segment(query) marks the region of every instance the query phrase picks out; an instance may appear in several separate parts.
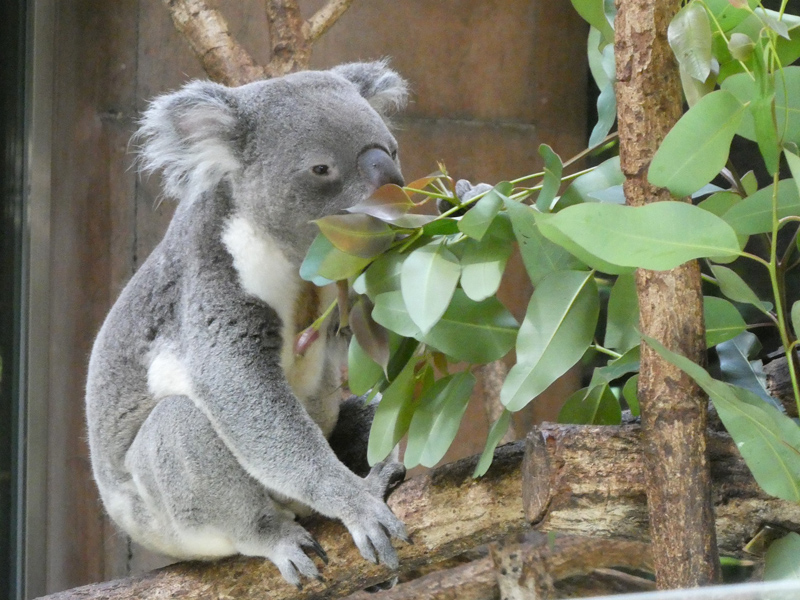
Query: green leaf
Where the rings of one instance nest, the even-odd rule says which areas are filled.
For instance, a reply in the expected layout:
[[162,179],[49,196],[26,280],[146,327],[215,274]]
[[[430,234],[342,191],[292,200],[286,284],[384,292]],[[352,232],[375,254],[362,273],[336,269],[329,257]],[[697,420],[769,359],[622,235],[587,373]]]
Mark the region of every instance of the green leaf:
[[536,201],[537,208],[542,212],[548,211],[560,188],[563,169],[563,165],[559,156],[546,144],[539,145],[539,153],[542,157],[544,162],[544,174],[542,186]]
[[361,347],[355,337],[351,337],[348,354],[348,386],[351,392],[358,396],[364,395],[368,392],[380,382],[384,374],[381,366],[375,363]]
[[335,248],[345,253],[365,258],[371,258],[389,248],[394,239],[395,233],[387,224],[372,216],[365,214],[351,214],[347,215],[331,215],[313,221],[319,228],[323,235],[329,239]]
[[416,405],[413,392],[415,383],[414,370],[416,361],[412,358],[385,391],[377,407],[370,431],[367,454],[369,464],[373,465],[385,459],[407,431],[413,415]]
[[591,133],[589,141],[589,147],[597,145],[607,136],[616,119],[616,96],[614,87],[615,83],[615,57],[613,44],[608,44],[600,51],[601,34],[596,28],[590,28],[587,50],[588,59],[590,70],[600,92],[597,101],[598,120]]
[[792,306],[791,311],[791,315],[792,327],[796,337],[800,331],[800,301],[795,301]]
[[667,188],[676,197],[688,196],[712,180],[726,164],[731,142],[739,126],[745,107],[733,94],[724,90],[718,90],[705,96],[681,118],[667,135],[655,155],[649,169],[648,180],[653,185]]
[[503,203],[501,198],[494,190],[490,190],[487,194],[476,203],[458,222],[458,229],[466,235],[476,240],[480,241],[488,230],[499,211]]
[[518,323],[507,309],[494,297],[490,297],[480,302],[471,301],[462,290],[457,289],[447,310],[430,332],[426,334],[416,334],[419,340],[457,360],[477,364],[484,364],[502,358],[511,350],[517,337]]
[[733,257],[741,254],[735,233],[725,221],[706,211],[687,203],[666,201],[653,203],[638,207],[588,203],[572,206],[554,215],[537,215],[537,223],[543,235],[558,243],[565,242],[553,233],[559,233],[571,243],[567,248],[572,252],[576,246],[604,262],[624,267],[637,267],[654,270],[668,270],[695,258],[712,256]]
[[766,378],[762,361],[757,357],[761,349],[761,344],[753,333],[745,331],[732,340],[721,343],[716,348],[720,364],[721,380],[736,386],[747,389],[767,403],[782,411],[782,404],[770,395],[766,388]]
[[764,572],[763,577],[765,581],[771,581],[785,579],[800,579],[800,534],[795,532],[791,532],[780,539],[770,544],[765,556]]
[[714,91],[716,84],[716,78],[712,72],[705,81],[699,81],[686,71],[683,65],[679,65],[679,72],[681,83],[686,101],[690,108],[694,106],[705,96]]
[[767,314],[771,305],[760,300],[755,293],[737,273],[729,268],[717,265],[711,265],[711,269],[713,274],[716,279],[722,293],[727,297],[733,301],[752,305]]
[[426,392],[420,400],[411,422],[408,433],[408,441],[404,457],[405,466],[410,469],[420,464],[426,467],[434,467],[444,456],[456,435],[476,382],[475,378],[468,370],[440,379]]
[[578,271],[555,272],[543,280],[535,289],[517,338],[517,363],[510,371],[501,391],[501,402],[511,411],[519,410],[540,394],[579,360],[587,350],[593,339],[599,311],[599,302],[597,288],[592,274]]
[[459,233],[459,224],[460,220],[455,218],[438,218],[423,226],[422,229],[423,233],[428,236],[442,236],[451,235]]
[[584,388],[574,393],[567,399],[558,415],[558,423],[566,423],[588,425],[619,425],[621,421],[621,410],[619,402],[607,385],[600,385],[592,388]]
[[[734,7],[728,0],[705,0],[706,5],[717,21],[725,32],[729,31],[747,18],[751,14],[748,10]],[[748,4],[751,10],[758,5],[758,0],[748,0]]]
[[697,2],[693,2],[683,7],[673,18],[668,27],[668,42],[674,53],[682,69],[694,78],[704,83],[710,74],[712,57],[711,50],[711,25],[707,14],[703,7]]
[[323,286],[338,280],[346,279],[357,274],[370,263],[370,260],[338,251],[323,234],[318,234],[308,251],[305,259],[300,268],[300,275],[304,280],[311,281],[317,285]]
[[463,242],[464,248],[461,260],[462,269],[461,274],[461,286],[469,298],[476,301],[480,301],[494,295],[499,287],[507,262],[513,250],[512,245],[495,237],[487,236],[480,242],[470,239]]
[[635,281],[633,275],[619,275],[611,290],[608,303],[606,331],[604,345],[619,352],[624,353],[628,350],[640,344],[640,337],[638,329],[639,319],[639,309]]
[[387,330],[373,320],[372,316],[373,304],[368,298],[360,297],[350,311],[349,323],[355,337],[358,341],[361,349],[386,372],[390,356],[389,339]]
[[800,157],[797,155],[785,149],[784,154],[791,173],[795,184],[800,193]]
[[794,502],[800,502],[800,428],[791,419],[763,401],[750,391],[714,379],[702,368],[685,357],[668,350],[656,340],[643,335],[648,344],[662,357],[688,374],[710,397],[723,423],[733,439],[756,480],[765,492],[773,496]]
[[505,204],[527,273],[534,286],[551,273],[562,270],[576,269],[582,267],[581,263],[563,248],[547,239],[542,235],[537,224],[535,216],[537,211],[533,208],[510,199],[504,199]]
[[603,0],[572,0],[573,6],[580,16],[585,20],[593,27],[600,31],[603,39],[604,44],[614,44],[614,30],[607,18],[605,13]]
[[766,60],[764,43],[762,39],[755,47],[755,55],[752,63],[756,66],[754,72],[758,81],[757,92],[748,109],[753,119],[756,140],[768,171],[772,176],[776,173],[779,167],[780,150],[773,107],[775,100],[775,81],[764,64]]
[[598,367],[594,369],[589,386],[591,388],[605,384],[610,384],[614,381],[628,374],[639,370],[640,362],[640,346],[638,345],[629,349],[621,356],[609,361],[607,365],[603,367]]
[[419,335],[419,327],[414,323],[409,315],[400,291],[380,293],[375,297],[374,301],[375,305],[372,312],[372,317],[377,323],[398,334],[405,337],[413,337]]
[[375,259],[359,278],[363,281],[363,292],[356,288],[357,279],[353,289],[359,293],[366,293],[373,302],[378,294],[393,291],[400,291],[401,287],[400,279],[403,262],[408,255],[402,254],[395,250],[391,250]]
[[737,193],[728,191],[724,191],[713,194],[698,204],[698,207],[708,211],[717,216],[721,217],[727,213],[731,208],[742,201],[742,197]]
[[473,474],[474,479],[483,476],[488,470],[492,462],[495,449],[506,433],[511,422],[511,412],[505,409],[496,422],[491,427],[488,433],[485,447]]
[[[740,202],[723,215],[724,220],[730,224],[738,234],[745,235],[772,232],[772,198],[775,184],[771,184]],[[795,180],[791,179],[785,179],[778,182],[777,201],[777,218],[781,219],[787,216],[800,216],[800,197]]]
[[410,317],[423,333],[427,333],[444,313],[449,304],[459,279],[461,268],[458,260],[443,243],[437,241],[416,249],[405,259],[401,269],[401,292]]
[[562,195],[555,206],[557,210],[581,203],[595,201],[591,194],[610,188],[622,185],[625,179],[620,167],[620,161],[619,156],[614,156],[599,165],[591,171],[575,179]]
[[[793,142],[800,145],[800,66],[788,66],[771,76],[774,80],[774,107],[775,125],[780,143]],[[728,77],[722,84],[722,88],[734,94],[741,103],[754,102],[761,94],[759,84],[747,73],[741,73]],[[750,140],[757,141],[756,129],[752,112],[747,110],[736,133]]]
[[638,387],[639,375],[638,373],[626,381],[623,387],[622,393],[631,411],[631,415],[634,417],[640,416],[640,409],[638,399]]
[[405,191],[400,187],[394,184],[387,184],[377,189],[370,198],[352,207],[345,209],[351,213],[359,213],[370,215],[383,221],[391,222],[404,216],[415,206]]
[[717,297],[705,296],[704,301],[704,317],[706,332],[706,347],[711,347],[731,339],[746,330],[746,324],[735,306],[726,300]]

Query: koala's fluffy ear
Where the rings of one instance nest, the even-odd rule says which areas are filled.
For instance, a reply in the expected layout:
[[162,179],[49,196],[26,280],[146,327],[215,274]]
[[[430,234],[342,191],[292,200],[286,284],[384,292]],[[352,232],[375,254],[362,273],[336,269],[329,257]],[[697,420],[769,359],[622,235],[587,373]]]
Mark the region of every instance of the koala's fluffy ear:
[[337,66],[332,71],[348,80],[357,86],[361,94],[372,106],[378,113],[384,116],[404,108],[408,98],[408,84],[400,75],[387,66],[387,60],[367,63],[350,63]]
[[192,200],[205,191],[212,189],[224,178],[241,167],[234,144],[237,122],[233,101],[229,89],[221,85],[205,81],[195,81],[176,92],[156,98],[144,114],[136,138],[140,144],[140,163],[142,172],[151,172],[162,169],[165,194],[181,200]]

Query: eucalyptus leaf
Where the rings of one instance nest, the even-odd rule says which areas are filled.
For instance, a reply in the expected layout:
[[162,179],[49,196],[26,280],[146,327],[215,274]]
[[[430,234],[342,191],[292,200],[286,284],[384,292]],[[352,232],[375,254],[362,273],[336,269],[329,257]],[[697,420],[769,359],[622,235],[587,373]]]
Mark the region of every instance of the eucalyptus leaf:
[[367,214],[351,214],[347,215],[331,215],[313,221],[319,228],[323,235],[329,239],[335,248],[345,253],[365,258],[372,258],[389,248],[395,238],[395,233],[387,224],[376,218]]
[[627,380],[623,387],[622,394],[630,410],[633,417],[637,417],[640,416],[640,408],[638,398],[638,389],[639,373]]
[[387,330],[373,320],[372,316],[373,304],[368,298],[362,297],[355,304],[350,311],[349,322],[354,338],[358,340],[359,346],[367,355],[386,372],[390,356],[389,339]]
[[712,272],[722,293],[727,297],[733,301],[752,305],[764,313],[768,313],[771,307],[771,305],[759,299],[755,293],[747,284],[736,272],[729,268],[718,265],[711,265]]
[[442,459],[454,440],[476,382],[475,378],[468,370],[439,379],[420,399],[409,428],[407,445],[404,457],[405,466],[410,469],[420,464],[426,467],[433,467]]
[[310,247],[305,259],[300,268],[300,277],[321,286],[326,285],[334,281],[343,280],[358,274],[370,263],[371,259],[364,258],[345,253],[335,248],[331,242],[323,235],[319,234]]
[[488,470],[492,462],[495,449],[506,433],[511,423],[511,412],[504,409],[497,421],[493,423],[488,433],[484,450],[479,460],[473,473],[473,477],[476,478],[483,476]]
[[[363,292],[355,290],[360,293],[366,293],[374,302],[377,295],[392,291],[400,291],[401,287],[401,283],[400,279],[403,261],[408,256],[393,250],[379,256],[364,272],[359,278],[363,283]],[[354,282],[354,289],[357,287]]]
[[556,196],[560,188],[563,169],[563,165],[559,156],[546,144],[539,145],[539,153],[544,162],[544,175],[541,189],[537,198],[536,203],[537,208],[542,212],[546,212],[550,210],[552,203]]
[[[705,4],[725,32],[729,31],[735,27],[751,15],[751,12],[745,9],[735,7],[729,0],[705,0]],[[758,4],[758,0],[748,0],[748,5],[750,9],[754,9]]]
[[788,166],[792,175],[792,177],[799,193],[800,191],[800,156],[785,149],[784,154]]
[[419,335],[420,329],[413,321],[409,315],[400,291],[394,291],[378,294],[374,299],[375,305],[373,309],[372,316],[377,323],[398,334],[405,337],[414,337]]
[[443,243],[437,241],[415,249],[405,260],[401,268],[401,292],[410,317],[423,333],[427,333],[444,313],[449,304],[461,273],[459,261]]
[[580,16],[585,20],[593,27],[601,32],[603,44],[614,44],[614,30],[605,13],[603,0],[571,0],[573,6]]
[[589,387],[593,388],[600,385],[607,385],[624,376],[638,371],[640,364],[640,346],[636,345],[628,350],[620,357],[610,360],[606,366],[595,368],[593,372]]
[[324,286],[333,283],[334,280],[323,277],[318,274],[319,268],[326,256],[334,250],[333,246],[327,238],[323,234],[318,234],[315,238],[308,250],[299,271],[300,277],[305,280],[313,282],[316,286]]
[[579,271],[565,271],[554,273],[547,277],[535,288],[517,338],[517,364],[511,369],[501,390],[501,402],[511,411],[518,411],[540,394],[579,360],[588,348],[593,339],[599,311],[598,291],[592,274]]
[[354,394],[360,396],[367,393],[380,382],[384,374],[382,367],[373,361],[369,356],[361,347],[355,337],[351,337],[348,354],[348,388]]
[[414,397],[414,391],[415,379],[414,374],[415,362],[412,357],[404,367],[400,373],[384,392],[376,410],[369,436],[367,455],[369,464],[373,465],[385,459],[407,431],[411,421],[416,404]]
[[728,158],[731,142],[739,126],[745,107],[733,94],[725,90],[718,90],[705,96],[687,112],[681,118],[667,135],[655,155],[648,171],[648,180],[653,185],[667,188],[676,197],[688,196],[712,180],[725,165]]
[[507,309],[494,297],[490,297],[480,302],[471,301],[461,289],[456,289],[449,307],[429,333],[415,335],[420,341],[458,360],[476,364],[485,364],[501,358],[513,348],[517,335],[518,323]]
[[[774,106],[775,126],[778,133],[778,138],[781,143],[792,142],[800,145],[800,66],[788,66],[770,76],[774,81]],[[736,96],[740,102],[746,103],[755,101],[761,93],[757,82],[748,73],[741,73],[727,77],[720,87]],[[756,129],[752,111],[747,111],[744,115],[736,133],[752,141],[757,141]]]
[[624,353],[628,350],[640,344],[640,337],[638,329],[639,321],[639,309],[635,281],[633,275],[627,274],[618,277],[611,290],[608,303],[607,316],[607,321],[604,345],[619,352]]
[[552,215],[537,215],[537,223],[543,235],[557,243],[565,243],[563,238],[567,238],[571,252],[576,246],[597,259],[622,267],[636,267],[654,270],[668,270],[695,258],[714,256],[735,257],[741,253],[735,233],[725,221],[710,213],[688,203],[667,201],[653,203],[638,207],[586,203],[573,206]]
[[518,243],[522,259],[531,282],[535,286],[544,278],[551,273],[558,271],[581,268],[582,264],[565,249],[545,238],[540,231],[536,221],[536,210],[511,199],[505,199],[506,210],[510,218],[514,234]]
[[697,2],[692,2],[681,8],[671,21],[668,27],[668,42],[674,53],[682,69],[692,77],[702,82],[706,82],[711,70],[711,24],[705,9]]
[[476,240],[480,241],[488,230],[503,204],[503,199],[493,190],[491,190],[473,206],[467,212],[458,223],[458,229],[466,235]]
[[346,209],[349,213],[360,213],[373,216],[384,221],[392,221],[405,215],[415,206],[405,191],[400,187],[394,184],[387,184],[377,189],[371,197],[358,204]]
[[746,330],[746,323],[735,306],[726,300],[707,295],[704,299],[704,316],[706,335],[706,344],[709,348],[732,339]]
[[569,185],[556,204],[555,209],[559,210],[580,203],[593,201],[593,194],[617,186],[624,184],[625,178],[621,170],[619,156],[614,156],[599,165],[591,171],[578,177]]
[[770,544],[765,556],[764,571],[763,577],[765,581],[771,581],[785,579],[800,579],[800,538],[800,534],[793,532],[789,532],[788,534]]
[[791,313],[791,317],[792,327],[796,338],[800,329],[800,301],[796,301],[792,304]]
[[656,340],[643,335],[648,344],[662,357],[688,374],[710,397],[723,423],[733,439],[756,480],[765,492],[776,497],[795,502],[800,502],[800,427],[788,417],[749,391],[714,379],[702,368],[685,357],[668,350]]
[[[771,184],[740,202],[723,215],[724,220],[730,224],[739,235],[750,235],[771,232],[773,224],[772,219],[774,184]],[[795,180],[791,179],[785,179],[778,182],[777,197],[777,218],[781,219],[788,216],[800,216],[800,197]]]
[[600,385],[590,388],[585,388],[574,393],[566,401],[559,412],[558,423],[566,423],[588,425],[619,425],[621,421],[621,410],[619,402],[607,385]]
[[761,360],[757,358],[761,347],[757,337],[750,332],[744,331],[732,340],[721,343],[716,348],[720,363],[721,379],[726,382],[748,390],[778,410],[783,411],[781,404],[769,394],[766,388],[766,377]]
[[499,287],[506,265],[513,249],[512,245],[498,238],[487,236],[481,242],[471,239],[464,242],[464,249],[461,258],[462,271],[460,280],[462,289],[472,300],[480,301],[494,295]]

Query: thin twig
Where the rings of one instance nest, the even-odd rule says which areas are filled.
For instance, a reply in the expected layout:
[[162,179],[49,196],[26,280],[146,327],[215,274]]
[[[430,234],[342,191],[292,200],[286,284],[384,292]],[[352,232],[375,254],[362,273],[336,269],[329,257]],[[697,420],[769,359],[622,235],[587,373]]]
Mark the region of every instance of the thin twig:
[[315,13],[306,23],[306,32],[305,37],[308,43],[313,43],[329,29],[342,15],[349,7],[354,0],[329,0],[326,4]]

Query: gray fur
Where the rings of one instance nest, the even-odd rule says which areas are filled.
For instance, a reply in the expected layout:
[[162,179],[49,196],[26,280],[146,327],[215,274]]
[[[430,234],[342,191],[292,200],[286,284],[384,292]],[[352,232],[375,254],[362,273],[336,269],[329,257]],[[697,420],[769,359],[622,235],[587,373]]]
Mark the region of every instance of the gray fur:
[[[305,72],[234,88],[199,81],[154,101],[144,116],[139,136],[144,170],[161,170],[166,193],[180,200],[166,235],[128,284],[102,326],[92,352],[87,383],[87,417],[93,472],[108,513],[134,540],[151,549],[180,558],[208,559],[238,553],[270,558],[293,585],[319,572],[303,548],[321,552],[312,537],[294,521],[295,514],[312,510],[344,522],[364,558],[396,567],[398,558],[389,538],[407,539],[404,526],[385,505],[384,495],[404,472],[393,459],[372,468],[362,479],[338,459],[325,437],[360,443],[347,433],[362,415],[371,420],[372,410],[345,408],[339,417],[339,374],[344,354],[342,342],[331,333],[318,339],[301,359],[293,355],[293,339],[303,325],[294,320],[302,284],[296,271],[316,231],[309,221],[359,203],[381,183],[400,178],[394,138],[370,102],[384,110],[404,103],[406,83],[383,63],[348,64],[326,72]],[[338,447],[337,453],[363,475],[363,451]],[[385,152],[366,175],[359,158],[376,147]],[[326,174],[313,167],[326,164]]]

